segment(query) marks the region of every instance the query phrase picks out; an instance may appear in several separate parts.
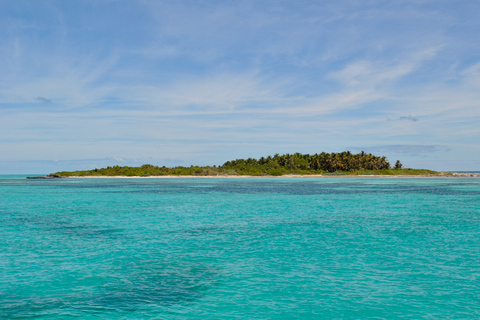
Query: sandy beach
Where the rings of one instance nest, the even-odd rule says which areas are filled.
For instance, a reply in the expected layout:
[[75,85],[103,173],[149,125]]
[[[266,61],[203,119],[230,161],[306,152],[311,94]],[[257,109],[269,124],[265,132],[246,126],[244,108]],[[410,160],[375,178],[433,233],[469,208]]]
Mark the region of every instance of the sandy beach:
[[73,178],[90,179],[94,178],[119,179],[210,179],[214,178],[227,179],[252,178],[265,178],[269,179],[288,178],[348,178],[355,177],[378,178],[391,178],[414,177],[480,177],[480,174],[474,173],[462,173],[464,172],[450,173],[443,172],[439,175],[293,175],[271,176],[261,176],[239,175],[226,175],[204,176],[185,175],[181,176],[168,175],[162,176],[71,176],[66,178]]

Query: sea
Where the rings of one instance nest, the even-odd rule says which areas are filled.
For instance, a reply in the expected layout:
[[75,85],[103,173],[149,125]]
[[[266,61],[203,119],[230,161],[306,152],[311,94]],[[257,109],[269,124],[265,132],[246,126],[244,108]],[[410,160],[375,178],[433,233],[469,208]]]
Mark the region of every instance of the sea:
[[76,179],[27,180],[24,176],[0,176],[0,319],[480,319],[480,177],[440,178],[339,177],[317,178]]

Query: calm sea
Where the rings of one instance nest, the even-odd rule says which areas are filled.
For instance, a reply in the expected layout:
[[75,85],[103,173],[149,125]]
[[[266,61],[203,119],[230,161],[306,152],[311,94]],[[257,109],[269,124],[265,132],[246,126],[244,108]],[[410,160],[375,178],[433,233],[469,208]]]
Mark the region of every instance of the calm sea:
[[28,180],[23,176],[2,176],[0,180],[0,319],[480,319],[480,178],[375,178],[235,179],[84,179]]

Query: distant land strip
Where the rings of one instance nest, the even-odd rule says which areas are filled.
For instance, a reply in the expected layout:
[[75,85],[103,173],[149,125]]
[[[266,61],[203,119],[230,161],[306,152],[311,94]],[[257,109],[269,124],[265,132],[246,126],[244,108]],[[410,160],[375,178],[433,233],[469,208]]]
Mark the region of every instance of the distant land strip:
[[426,176],[480,176],[476,174],[441,172],[423,169],[404,168],[399,160],[392,166],[385,156],[376,156],[369,153],[361,152],[356,154],[347,151],[338,153],[303,154],[299,153],[269,156],[257,159],[251,158],[228,161],[219,166],[193,166],[188,167],[180,166],[170,168],[165,166],[157,166],[149,164],[145,164],[139,167],[123,166],[110,166],[104,168],[80,171],[67,171],[57,172],[40,178],[94,177],[275,177],[284,176],[288,177],[303,176]]

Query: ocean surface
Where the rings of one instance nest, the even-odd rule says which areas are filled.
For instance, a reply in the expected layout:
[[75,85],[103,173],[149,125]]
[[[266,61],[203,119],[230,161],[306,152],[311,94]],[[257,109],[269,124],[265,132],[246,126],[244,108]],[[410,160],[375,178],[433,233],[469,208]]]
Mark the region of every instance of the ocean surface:
[[28,180],[23,176],[0,176],[0,319],[480,319],[480,178],[349,178],[195,179],[82,179]]

